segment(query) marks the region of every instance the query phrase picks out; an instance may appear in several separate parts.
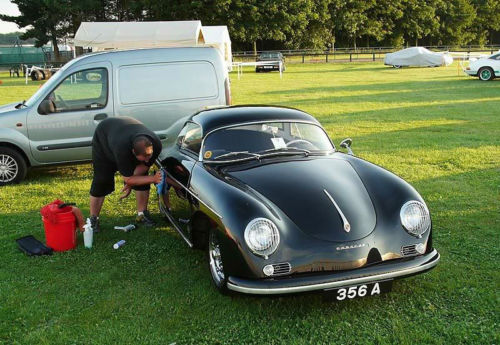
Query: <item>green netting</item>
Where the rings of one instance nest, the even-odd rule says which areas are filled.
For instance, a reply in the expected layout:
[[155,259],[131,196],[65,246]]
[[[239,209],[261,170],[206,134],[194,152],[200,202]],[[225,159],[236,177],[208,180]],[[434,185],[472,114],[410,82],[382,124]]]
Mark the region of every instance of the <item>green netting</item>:
[[0,47],[0,65],[30,64],[43,64],[45,61],[45,54],[41,48],[31,47]]

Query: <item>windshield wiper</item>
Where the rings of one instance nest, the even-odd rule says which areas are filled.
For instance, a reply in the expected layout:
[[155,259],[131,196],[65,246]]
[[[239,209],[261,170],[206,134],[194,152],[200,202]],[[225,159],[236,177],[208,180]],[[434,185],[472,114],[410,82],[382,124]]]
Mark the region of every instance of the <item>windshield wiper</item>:
[[27,100],[23,100],[22,103],[17,104],[15,107],[16,109],[20,109],[22,107],[27,107],[26,103],[25,105],[26,101]]
[[246,157],[239,160],[247,159],[251,159],[255,158],[260,159],[261,155],[254,153],[253,153],[246,151],[237,151],[235,152],[230,152],[216,157],[214,160],[210,161],[205,161],[205,163],[217,162],[221,162],[218,160],[221,158],[225,158],[240,155],[247,155],[250,157]]
[[288,155],[291,154],[304,153],[306,157],[312,152],[306,149],[303,149],[292,147],[289,148],[275,148],[262,151],[260,152],[263,153],[261,156],[262,157],[273,155],[277,155],[286,154]]

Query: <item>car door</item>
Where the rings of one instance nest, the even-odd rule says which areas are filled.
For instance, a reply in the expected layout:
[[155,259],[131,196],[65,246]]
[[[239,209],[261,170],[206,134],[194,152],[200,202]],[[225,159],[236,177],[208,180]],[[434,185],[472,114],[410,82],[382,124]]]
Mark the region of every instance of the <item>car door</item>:
[[112,67],[108,61],[84,65],[80,65],[67,72],[67,76],[56,86],[35,106],[28,113],[27,123],[29,134],[31,152],[34,158],[40,163],[58,163],[91,160],[91,142],[93,134],[98,123],[109,116],[113,116],[113,102],[110,96],[112,87],[111,83]]
[[197,124],[192,122],[188,122],[181,131],[178,137],[174,148],[170,152],[166,159],[161,162],[174,183],[169,190],[169,197],[171,208],[167,212],[167,216],[176,228],[187,238],[191,241],[190,219],[195,209],[199,208],[198,201],[190,189],[190,184],[191,172],[197,160],[201,145],[202,135],[201,127]]

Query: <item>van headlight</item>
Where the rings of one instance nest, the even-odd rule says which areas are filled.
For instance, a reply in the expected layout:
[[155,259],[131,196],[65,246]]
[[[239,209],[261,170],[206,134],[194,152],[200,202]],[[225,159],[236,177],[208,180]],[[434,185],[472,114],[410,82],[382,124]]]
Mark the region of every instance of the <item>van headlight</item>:
[[405,203],[402,207],[400,212],[400,216],[401,222],[406,231],[410,234],[417,237],[421,237],[430,227],[431,223],[430,215],[426,205],[418,201],[413,200]]
[[244,236],[246,243],[252,252],[257,255],[262,256],[266,258],[276,250],[279,244],[280,236],[276,225],[271,221],[265,218],[256,218],[249,222],[245,229]]

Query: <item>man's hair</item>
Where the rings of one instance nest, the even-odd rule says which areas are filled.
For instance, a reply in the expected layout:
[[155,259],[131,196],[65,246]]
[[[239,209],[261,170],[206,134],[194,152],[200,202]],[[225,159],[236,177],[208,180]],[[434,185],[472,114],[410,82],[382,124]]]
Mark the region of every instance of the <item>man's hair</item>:
[[133,144],[133,149],[136,156],[138,155],[142,155],[146,154],[146,149],[153,146],[152,142],[151,142],[150,138],[144,135],[139,135],[134,139]]

